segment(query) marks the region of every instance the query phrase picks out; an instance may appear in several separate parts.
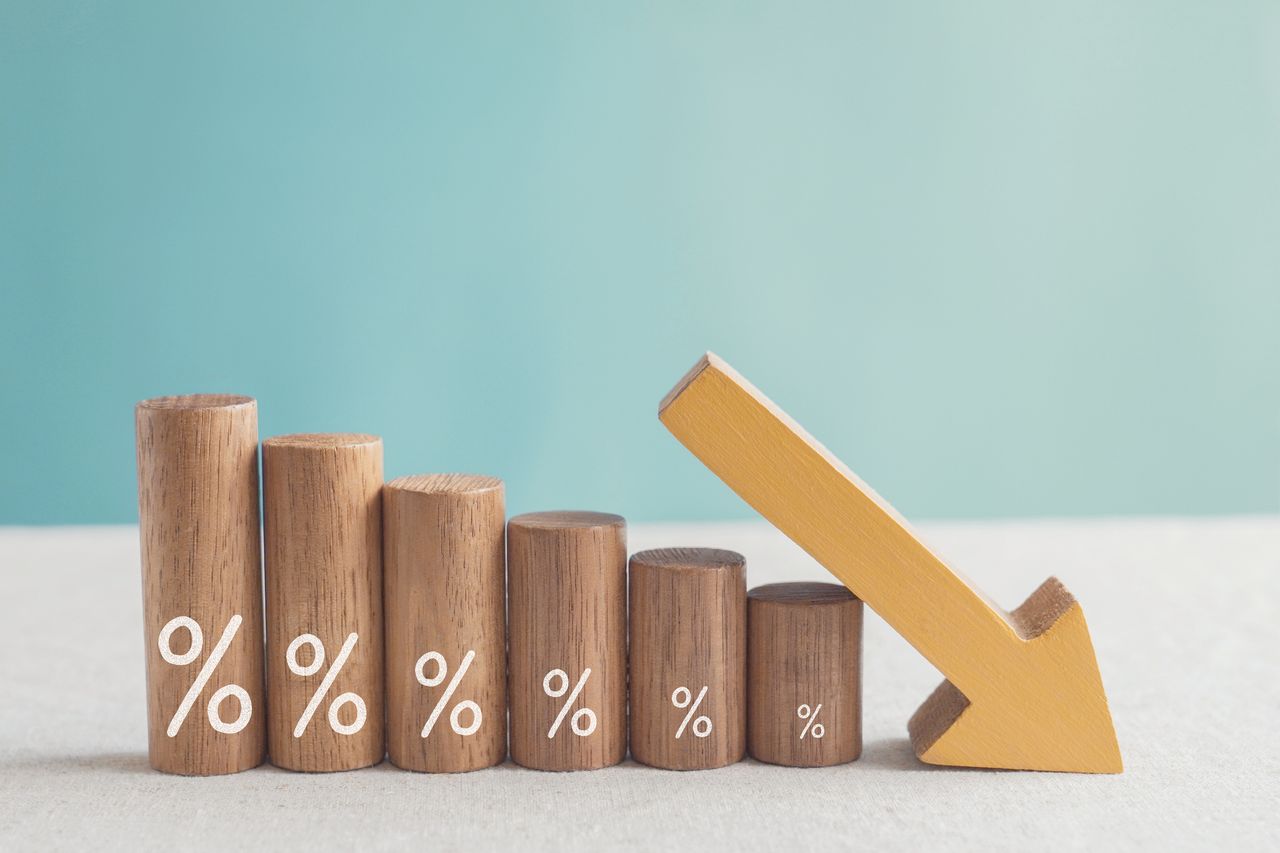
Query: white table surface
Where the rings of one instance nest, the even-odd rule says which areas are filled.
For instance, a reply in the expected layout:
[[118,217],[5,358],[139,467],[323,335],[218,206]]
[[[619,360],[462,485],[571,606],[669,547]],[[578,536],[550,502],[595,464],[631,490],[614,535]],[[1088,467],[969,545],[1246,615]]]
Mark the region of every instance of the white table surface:
[[[289,849],[372,849],[427,845],[444,849],[600,849],[663,846],[760,850],[782,847],[872,849],[1279,849],[1280,845],[1280,626],[1280,518],[1257,517],[1208,520],[1166,519],[923,524],[917,528],[939,552],[1004,606],[1015,606],[1050,573],[1061,577],[1085,606],[1126,765],[1124,775],[1106,776],[940,769],[918,764],[905,737],[905,720],[939,680],[939,675],[884,623],[869,614],[864,647],[864,756],[856,763],[829,769],[785,769],[747,761],[721,770],[687,773],[652,770],[629,762],[609,770],[564,774],[538,773],[511,766],[452,776],[415,775],[390,766],[330,775],[295,774],[266,767],[233,776],[196,779],[153,773],[146,762],[143,644],[135,528],[0,528],[4,592],[0,599],[0,848]],[[729,547],[747,555],[749,583],[830,577],[765,523],[632,526],[632,550],[669,544]]]

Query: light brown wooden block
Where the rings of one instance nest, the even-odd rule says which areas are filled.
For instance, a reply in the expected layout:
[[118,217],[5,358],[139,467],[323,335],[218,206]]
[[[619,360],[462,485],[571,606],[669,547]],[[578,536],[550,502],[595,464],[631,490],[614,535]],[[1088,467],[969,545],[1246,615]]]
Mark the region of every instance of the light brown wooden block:
[[256,404],[252,397],[203,394],[157,398],[139,403],[135,410],[148,699],[149,758],[154,769],[193,776],[231,773],[258,766],[265,758],[265,711],[263,673]]
[[460,772],[486,767],[502,762],[507,753],[505,516],[503,483],[499,478],[464,474],[437,474],[402,477],[387,484],[383,491],[388,755],[401,768],[430,772]]
[[509,692],[512,758],[523,766],[544,770],[596,769],[618,763],[625,757],[627,734],[626,701],[626,536],[624,518],[606,513],[563,511],[526,514],[511,519],[508,526],[509,620]]
[[723,360],[708,352],[659,404],[659,417],[667,428],[733,490],[836,576],[940,670],[949,679],[919,709],[907,726],[917,757],[928,763],[995,768],[1110,773],[1122,772],[1122,760],[1082,607],[1058,580],[1050,577],[1014,612],[1003,611],[933,553],[888,503]]
[[630,741],[632,757],[641,763],[668,769],[691,770],[721,767],[743,759],[746,736],[746,606],[745,561],[739,553],[707,548],[670,548],[639,552],[630,559]]
[[331,771],[355,769],[381,762],[384,753],[381,493],[383,482],[381,440],[375,436],[354,434],[304,434],[273,437],[263,443],[265,562],[267,618],[268,742],[271,763],[290,770]]
[[797,582],[770,584],[754,588],[748,594],[748,749],[753,758],[768,763],[801,767],[829,766],[854,761],[861,755],[861,659],[862,603],[844,587],[836,584]]

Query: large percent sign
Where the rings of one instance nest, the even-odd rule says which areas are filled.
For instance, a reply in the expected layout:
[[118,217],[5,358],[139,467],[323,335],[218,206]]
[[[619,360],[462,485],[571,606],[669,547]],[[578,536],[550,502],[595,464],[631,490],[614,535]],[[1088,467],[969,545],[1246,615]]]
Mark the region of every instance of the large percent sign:
[[[191,664],[203,651],[203,633],[198,623],[186,615],[173,618],[163,626],[158,637],[159,650],[163,659],[171,665],[184,666]],[[207,703],[207,714],[209,722],[215,731],[225,734],[234,734],[243,730],[249,723],[252,713],[252,704],[248,693],[240,685],[230,684],[217,689]],[[202,692],[230,646],[243,620],[240,614],[231,617],[218,642],[202,666],[167,726],[167,736],[172,738],[177,735],[196,700]],[[219,710],[221,703],[232,695],[240,701],[240,715],[230,723],[223,722]],[[180,628],[186,629],[190,636],[190,646],[185,653],[177,654],[172,649],[172,635]]]
[[712,722],[708,716],[696,714],[709,688],[704,685],[694,699],[689,688],[684,686],[679,687],[672,693],[671,700],[674,707],[681,710],[688,709],[675,734],[675,738],[679,740],[692,720],[692,729],[695,736],[699,738],[705,738],[709,736],[713,728]]
[[[590,677],[591,669],[586,668],[560,709],[547,734],[548,739],[554,738],[570,709],[577,700]],[[569,690],[569,676],[563,669],[553,669],[546,674],[543,683],[544,694],[552,698],[562,698]],[[574,735],[586,737],[593,733],[597,725],[597,718],[595,712],[588,708],[582,708],[573,714],[569,724]],[[559,687],[553,686],[553,681],[559,681]],[[580,718],[585,719],[585,723],[580,724]]]
[[[364,700],[355,692],[345,692],[334,698],[329,707],[327,716],[330,727],[334,732],[343,735],[351,735],[360,731],[366,722],[367,710]],[[328,693],[357,643],[359,634],[352,632],[347,638],[298,720],[293,733],[294,738],[300,738],[315,714],[322,700]],[[291,672],[299,676],[309,676],[318,672],[325,662],[325,648],[320,639],[313,634],[302,634],[293,640],[286,651],[286,661]],[[350,724],[343,724],[338,715],[339,709],[348,703],[356,709],[356,719]],[[298,660],[298,652],[304,644],[312,649],[313,658],[309,665],[303,667]]]
[[797,717],[804,722],[799,737],[802,741],[811,732],[813,739],[821,739],[825,733],[825,728],[821,723],[817,723],[818,716],[822,708],[822,704],[818,703],[812,708],[807,704],[801,704],[797,709]]
[[[427,738],[435,726],[443,711],[447,706],[476,656],[475,650],[468,650],[441,697],[437,702],[425,723],[421,733],[421,738]],[[450,714],[450,727],[457,734],[463,736],[473,735],[480,728],[483,717],[481,710],[477,703],[468,699],[460,702],[454,706]],[[420,657],[415,666],[415,677],[420,684],[427,687],[435,687],[443,683],[447,673],[447,664],[443,655],[436,651],[430,651]],[[465,709],[473,714],[471,723],[465,726],[461,725],[460,715]],[[430,663],[434,663],[436,667],[436,675],[428,677],[425,673],[425,666]]]

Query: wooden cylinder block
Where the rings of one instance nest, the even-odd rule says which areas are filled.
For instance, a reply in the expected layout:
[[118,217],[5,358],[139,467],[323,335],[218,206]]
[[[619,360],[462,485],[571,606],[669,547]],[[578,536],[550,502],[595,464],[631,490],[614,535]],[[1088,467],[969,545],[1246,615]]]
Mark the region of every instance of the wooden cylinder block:
[[861,658],[862,602],[841,585],[821,583],[778,583],[757,587],[748,593],[748,750],[754,759],[774,764],[803,767],[839,765],[857,759],[861,752]]
[[349,770],[379,763],[384,755],[381,492],[383,483],[382,442],[375,436],[353,434],[305,434],[274,437],[263,443],[265,566],[267,618],[268,742],[271,763],[284,768],[307,771]]
[[235,773],[259,765],[265,757],[265,703],[263,699],[263,668],[257,446],[257,407],[252,397],[204,394],[151,399],[138,404],[135,410],[147,683],[150,764],[157,770],[188,775]]
[[388,757],[399,767],[426,772],[459,772],[487,767],[504,761],[507,749],[504,483],[496,477],[453,474],[406,476],[388,483],[383,490]]
[[540,770],[596,769],[618,763],[625,757],[627,734],[626,701],[626,524],[621,516],[601,513],[561,511],[517,515],[508,524],[509,619],[510,623],[509,684],[512,759],[521,765]]
[[639,552],[630,559],[630,740],[632,757],[641,763],[668,769],[689,770],[721,767],[743,759],[746,737],[746,607],[745,560],[732,551],[698,548],[674,548]]

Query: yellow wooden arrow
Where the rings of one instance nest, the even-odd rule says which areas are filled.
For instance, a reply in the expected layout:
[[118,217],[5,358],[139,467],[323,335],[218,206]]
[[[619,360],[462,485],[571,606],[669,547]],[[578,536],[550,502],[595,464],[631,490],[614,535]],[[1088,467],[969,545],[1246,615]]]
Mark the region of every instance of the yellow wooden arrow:
[[858,595],[947,677],[912,717],[907,727],[917,756],[927,763],[976,767],[1104,773],[1122,772],[1122,760],[1081,606],[1056,578],[1049,578],[1016,611],[1004,612],[937,557],[912,532],[903,518],[850,470],[720,358],[708,352],[662,401],[658,415],[667,428],[718,477]]

